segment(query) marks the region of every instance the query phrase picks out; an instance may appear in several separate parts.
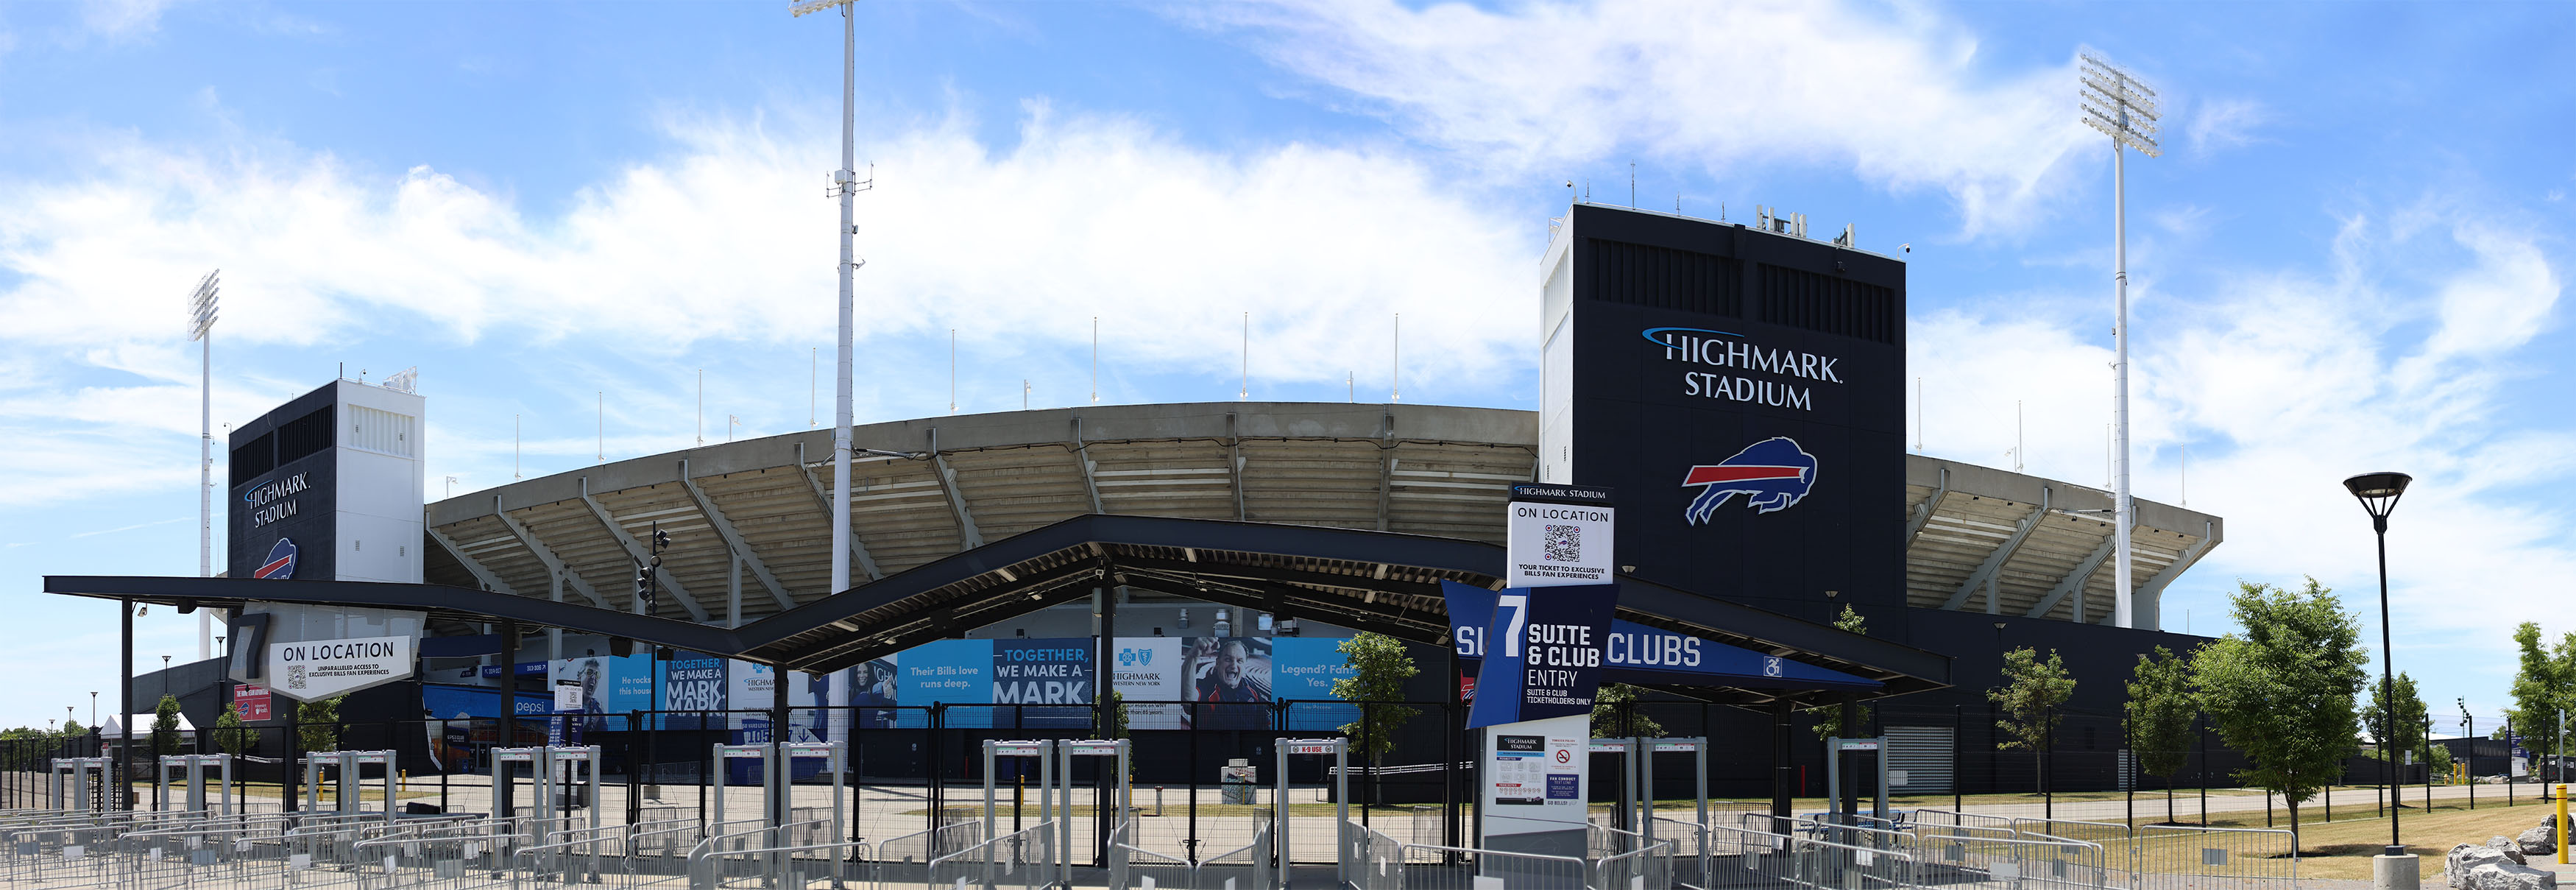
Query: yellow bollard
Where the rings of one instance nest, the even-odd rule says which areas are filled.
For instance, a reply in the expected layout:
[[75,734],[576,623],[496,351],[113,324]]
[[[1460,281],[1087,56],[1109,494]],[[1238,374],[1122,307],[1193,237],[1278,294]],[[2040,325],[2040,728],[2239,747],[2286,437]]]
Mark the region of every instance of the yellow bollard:
[[2562,783],[2554,786],[2556,830],[2559,842],[2556,861],[2560,864],[2569,864],[2569,844],[2567,834],[2569,827],[2569,817],[2567,799],[2567,785]]

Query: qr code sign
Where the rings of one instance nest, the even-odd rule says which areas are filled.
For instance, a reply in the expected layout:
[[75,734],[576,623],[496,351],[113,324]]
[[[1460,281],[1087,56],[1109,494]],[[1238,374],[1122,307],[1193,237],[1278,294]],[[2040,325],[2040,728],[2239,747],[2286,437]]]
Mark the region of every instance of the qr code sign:
[[287,688],[300,690],[307,688],[305,672],[305,665],[292,665],[287,667]]
[[1581,527],[1577,525],[1551,525],[1544,525],[1544,538],[1543,559],[1556,562],[1576,562],[1581,560]]

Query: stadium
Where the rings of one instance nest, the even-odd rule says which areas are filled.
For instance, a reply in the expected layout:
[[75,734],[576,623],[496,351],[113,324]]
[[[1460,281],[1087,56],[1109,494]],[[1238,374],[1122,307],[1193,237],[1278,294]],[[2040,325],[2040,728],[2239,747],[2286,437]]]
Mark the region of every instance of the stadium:
[[[302,700],[341,690],[326,671],[301,695],[265,677],[263,646],[387,632],[418,647],[400,666],[348,683],[338,716],[342,746],[388,750],[423,774],[488,769],[491,749],[552,741],[602,746],[600,770],[626,779],[629,814],[682,803],[635,789],[680,784],[752,778],[704,758],[711,744],[847,743],[846,780],[914,800],[910,825],[936,830],[952,797],[995,778],[971,753],[993,739],[1127,735],[1136,753],[1130,779],[1198,798],[1247,766],[1279,762],[1300,783],[1323,779],[1270,746],[1280,736],[1344,735],[1394,768],[1370,773],[1372,800],[1445,804],[1431,837],[1465,840],[1460,804],[1478,797],[1478,735],[1467,730],[1478,660],[1459,592],[1507,589],[1512,506],[1537,486],[1580,486],[1617,509],[1616,618],[1645,632],[1748,657],[1760,667],[1644,679],[1612,735],[1704,738],[1705,775],[1649,774],[1654,795],[1770,798],[1773,813],[1828,788],[1819,716],[1885,741],[1886,792],[1940,794],[2136,787],[2118,716],[2130,665],[2155,646],[2187,651],[2198,639],[2159,630],[2159,595],[2225,537],[2220,517],[2138,500],[2131,621],[2119,621],[2110,493],[2092,487],[1910,453],[1904,447],[1904,263],[1766,216],[1756,226],[1578,203],[1558,225],[1539,284],[1542,409],[1254,402],[1123,405],[930,417],[857,426],[849,480],[849,590],[832,590],[831,431],[808,431],[615,461],[422,504],[425,398],[400,386],[335,381],[232,432],[228,578],[48,577],[47,592],[223,611],[227,656],[132,679],[129,690],[175,690],[192,725],[256,713],[257,753],[292,759],[300,742],[272,693]],[[2080,682],[2045,753],[2005,756],[1987,696],[2008,648],[2056,650]],[[1402,640],[1418,670],[1401,698],[1418,716],[1381,731],[1330,690],[1351,673],[1339,643],[1364,630]],[[1583,796],[1617,800],[1618,783],[1596,778]],[[797,762],[797,782],[825,781],[820,765]],[[2196,761],[2207,771],[2238,762],[2222,750]]]

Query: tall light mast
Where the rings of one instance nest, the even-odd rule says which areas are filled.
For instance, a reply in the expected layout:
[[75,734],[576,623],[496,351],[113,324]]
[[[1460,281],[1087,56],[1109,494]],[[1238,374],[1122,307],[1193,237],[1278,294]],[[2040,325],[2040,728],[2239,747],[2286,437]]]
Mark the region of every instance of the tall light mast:
[[[211,329],[217,317],[220,270],[215,270],[203,278],[190,296],[189,340],[201,343],[201,532],[200,551],[200,577],[212,577],[211,525],[212,465],[211,408]],[[213,657],[212,612],[200,609],[200,661]]]
[[854,272],[861,263],[854,255],[854,195],[871,184],[859,180],[855,171],[854,121],[855,111],[855,20],[851,6],[854,0],[805,0],[791,4],[791,15],[798,16],[838,7],[845,20],[844,95],[841,164],[830,176],[826,194],[839,200],[838,333],[836,360],[836,422],[833,431],[834,486],[832,496],[831,593],[842,592],[850,587],[850,462],[852,457],[854,334]]
[[2135,519],[2130,487],[2130,430],[2128,400],[2129,369],[2125,256],[2125,149],[2134,148],[2150,158],[2159,156],[2157,94],[2136,78],[2088,52],[2080,56],[2080,104],[2083,122],[2110,137],[2115,159],[2115,242],[2114,477],[2116,560],[2114,623],[2121,627],[2136,627],[2132,566],[2132,534]]

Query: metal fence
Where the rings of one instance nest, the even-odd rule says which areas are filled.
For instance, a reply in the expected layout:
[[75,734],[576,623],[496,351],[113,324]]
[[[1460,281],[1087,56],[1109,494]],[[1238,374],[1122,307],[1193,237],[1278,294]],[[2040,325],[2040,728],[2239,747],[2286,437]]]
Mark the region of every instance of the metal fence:
[[1058,862],[1054,845],[1058,830],[1056,823],[1049,821],[979,843],[949,855],[933,859],[928,866],[923,886],[932,890],[955,887],[982,888],[1020,888],[1024,890],[1039,890],[1054,882]]

